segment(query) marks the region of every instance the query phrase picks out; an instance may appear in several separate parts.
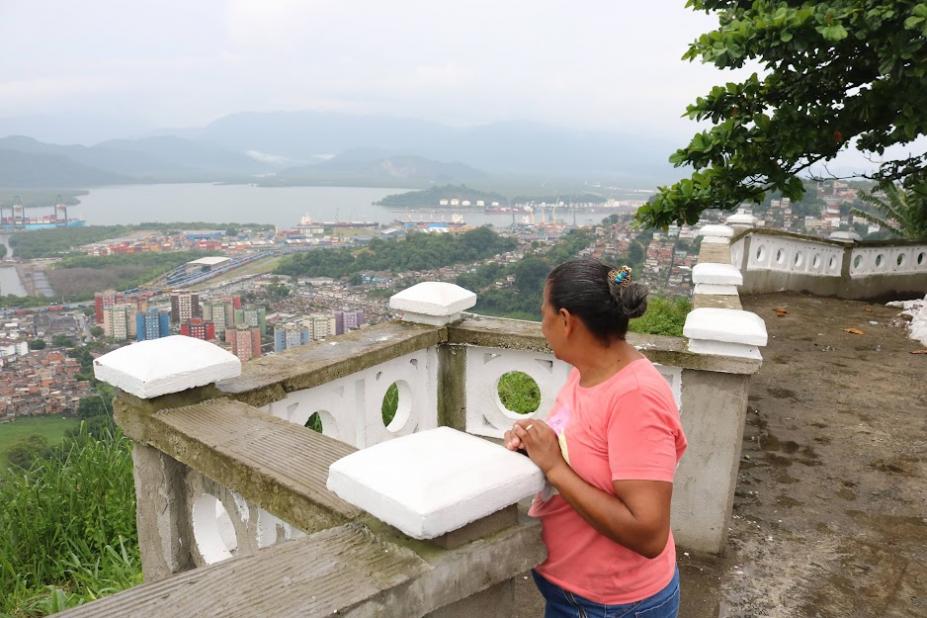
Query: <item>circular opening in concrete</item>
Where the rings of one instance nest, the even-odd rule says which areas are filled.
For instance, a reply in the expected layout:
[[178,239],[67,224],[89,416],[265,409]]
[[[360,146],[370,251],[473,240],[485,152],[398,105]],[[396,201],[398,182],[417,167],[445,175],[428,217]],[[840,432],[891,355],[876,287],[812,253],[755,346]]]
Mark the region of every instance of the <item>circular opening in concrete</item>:
[[512,371],[501,375],[497,383],[497,392],[501,403],[505,410],[516,415],[524,415],[534,413],[539,407],[541,398],[540,389],[536,381],[526,373],[519,371]]
[[776,254],[776,258],[775,258],[777,263],[782,264],[784,261],[784,252],[780,249],[778,249]]
[[324,433],[324,430],[322,418],[319,412],[313,412],[309,417],[304,426],[313,430],[319,433]]
[[816,254],[813,258],[812,263],[812,267],[817,269],[818,268],[819,268],[821,264],[821,260],[820,255]]
[[804,261],[804,256],[801,252],[797,252],[794,259],[794,266],[796,267],[800,267],[803,265]]
[[902,266],[906,260],[906,255],[904,254],[899,254],[896,259],[896,265],[898,266]]
[[405,381],[399,380],[392,383],[385,391],[381,404],[381,417],[386,429],[392,432],[398,432],[405,426],[411,416],[411,390]]
[[918,254],[917,259],[917,265],[923,265],[925,261],[926,259],[927,261],[927,253],[923,252],[922,252]]
[[203,493],[195,501],[192,508],[192,523],[194,538],[199,552],[208,565],[231,558],[238,545],[234,526],[226,509],[220,500],[211,494]]
[[884,257],[882,254],[878,254],[875,259],[875,265],[877,268],[882,267],[882,266],[884,262]]
[[828,268],[833,271],[836,267],[836,258],[832,256],[829,260],[828,263]]
[[756,260],[758,261],[762,261],[765,259],[766,255],[766,251],[764,246],[761,246],[757,249],[756,254]]
[[854,269],[858,269],[859,268],[861,264],[863,259],[861,255],[857,255],[853,260],[852,264]]

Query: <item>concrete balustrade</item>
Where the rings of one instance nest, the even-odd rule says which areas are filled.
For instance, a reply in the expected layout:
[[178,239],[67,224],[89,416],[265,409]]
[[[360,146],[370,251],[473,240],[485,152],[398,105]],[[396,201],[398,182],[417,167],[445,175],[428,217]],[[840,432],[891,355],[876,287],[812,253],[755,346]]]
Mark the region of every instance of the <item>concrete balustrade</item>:
[[[209,580],[214,587],[241,588],[253,563],[275,572],[270,559],[312,561],[311,552],[342,551],[349,530],[361,539],[345,553],[342,579],[335,565],[329,588],[318,592],[318,604],[341,614],[368,615],[372,607],[402,608],[402,615],[511,614],[513,578],[544,559],[538,525],[513,506],[539,489],[544,480],[533,463],[494,444],[517,417],[545,418],[570,368],[551,355],[537,323],[462,314],[476,301],[474,294],[450,284],[428,283],[397,294],[389,303],[401,318],[238,366],[212,344],[177,336],[129,346],[96,360],[97,377],[117,387],[116,420],[133,441],[140,541],[146,585],[100,602],[101,615],[133,615],[138,597],[176,599],[178,615],[198,605],[189,592]],[[687,323],[689,338],[629,335],[629,341],[653,361],[668,382],[679,405],[690,445],[677,473],[672,526],[679,544],[690,549],[717,552],[723,548],[733,498],[749,378],[760,367],[758,324],[741,315],[736,289],[742,273],[730,265],[730,227],[704,231],[725,242],[703,243],[705,258],[695,272],[698,299],[720,299],[726,323],[739,325],[732,341],[710,312],[695,310]],[[538,410],[526,416],[505,408],[499,394],[499,379],[511,371],[521,371],[536,381],[541,395]],[[382,398],[393,383],[400,393],[396,417],[387,425],[381,415]],[[358,578],[355,557],[378,555],[375,546],[397,560],[373,564],[367,576]],[[314,413],[322,420],[322,435],[303,427]],[[268,605],[256,592],[248,611],[259,612]],[[390,577],[397,564],[405,565],[407,577]],[[209,579],[191,576],[209,566]],[[185,358],[175,366],[158,359]],[[242,563],[241,569],[215,567]]]
[[731,262],[743,275],[744,281],[741,291],[748,293],[769,293],[783,291],[807,292],[817,295],[853,299],[880,299],[922,296],[927,286],[927,243],[906,241],[860,241],[849,234],[823,239],[776,230],[746,229],[732,239]]

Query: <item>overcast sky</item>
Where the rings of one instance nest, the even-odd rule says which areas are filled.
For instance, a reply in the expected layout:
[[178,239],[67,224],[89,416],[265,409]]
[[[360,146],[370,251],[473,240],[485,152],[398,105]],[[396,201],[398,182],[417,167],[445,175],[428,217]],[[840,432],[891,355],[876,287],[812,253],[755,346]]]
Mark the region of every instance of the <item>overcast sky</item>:
[[568,127],[610,129],[682,139],[692,131],[693,124],[680,118],[686,104],[715,83],[732,78],[710,67],[680,60],[689,42],[712,27],[715,19],[683,9],[683,0],[618,1],[478,0],[455,2],[432,0],[160,0],[145,2],[118,0],[0,0],[0,116],[106,117],[117,134],[132,128],[137,133],[161,127],[193,127],[233,112],[314,109],[416,117],[458,125],[504,120],[527,120]]

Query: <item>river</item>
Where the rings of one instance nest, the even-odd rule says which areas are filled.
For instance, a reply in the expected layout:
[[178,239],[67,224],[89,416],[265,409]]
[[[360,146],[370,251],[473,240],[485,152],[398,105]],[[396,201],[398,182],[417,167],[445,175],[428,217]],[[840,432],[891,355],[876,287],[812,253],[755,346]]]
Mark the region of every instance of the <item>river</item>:
[[[317,221],[338,220],[365,220],[386,224],[409,215],[427,220],[449,219],[452,213],[461,214],[469,225],[511,225],[511,214],[488,214],[475,210],[406,211],[372,204],[385,196],[406,191],[400,189],[339,187],[260,187],[252,185],[187,184],[123,185],[91,189],[88,194],[79,197],[80,205],[68,209],[71,216],[85,219],[88,225],[131,224],[146,222],[195,221],[245,223],[269,223],[283,228],[295,226],[304,214]],[[601,220],[603,215],[580,215],[579,224]]]

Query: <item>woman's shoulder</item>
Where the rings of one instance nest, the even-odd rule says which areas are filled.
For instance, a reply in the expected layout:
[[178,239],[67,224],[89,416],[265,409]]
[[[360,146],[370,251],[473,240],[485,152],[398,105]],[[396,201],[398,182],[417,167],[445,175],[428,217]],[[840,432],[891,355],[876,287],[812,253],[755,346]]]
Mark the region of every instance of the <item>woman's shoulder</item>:
[[616,380],[611,394],[616,402],[629,399],[646,399],[661,406],[665,406],[675,409],[675,403],[669,383],[649,359],[643,357],[628,365],[621,380]]

